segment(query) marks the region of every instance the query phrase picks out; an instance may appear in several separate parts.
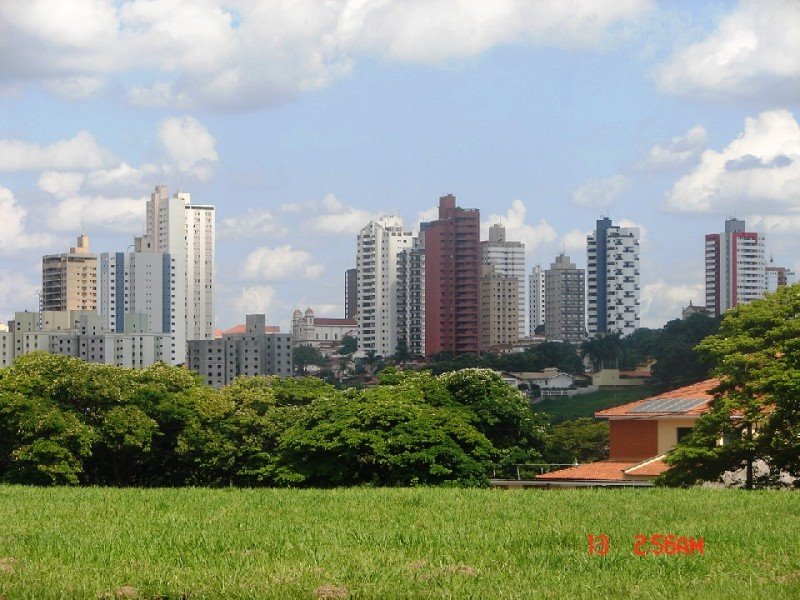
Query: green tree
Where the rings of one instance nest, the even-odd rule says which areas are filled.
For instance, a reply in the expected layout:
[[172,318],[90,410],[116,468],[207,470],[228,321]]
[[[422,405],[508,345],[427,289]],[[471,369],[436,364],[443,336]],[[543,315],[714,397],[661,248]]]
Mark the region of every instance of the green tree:
[[356,352],[358,348],[358,343],[356,338],[352,336],[344,335],[341,341],[341,345],[338,351],[338,354],[343,355],[352,354]]
[[312,365],[321,366],[326,364],[326,360],[319,350],[311,346],[303,345],[293,349],[293,360],[295,368],[300,375],[305,375],[307,371],[307,366]]
[[591,462],[608,458],[609,432],[609,422],[588,418],[581,418],[562,422],[552,427],[547,440],[547,461],[553,463]]
[[[692,432],[676,448],[666,460],[672,466],[660,479],[660,483],[671,485],[690,485],[700,481],[718,480],[727,472],[744,469],[746,488],[778,484],[782,473],[800,478],[800,285],[783,288],[761,300],[737,307],[727,312],[717,333],[705,339],[698,348],[716,364],[714,373],[720,380],[710,412],[699,418]],[[754,477],[753,464],[762,460],[769,470],[760,477]]]

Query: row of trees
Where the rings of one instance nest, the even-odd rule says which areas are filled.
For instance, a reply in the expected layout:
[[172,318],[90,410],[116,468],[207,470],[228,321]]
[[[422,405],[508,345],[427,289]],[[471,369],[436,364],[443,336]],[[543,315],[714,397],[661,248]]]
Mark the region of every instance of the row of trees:
[[282,379],[274,377],[241,378],[221,391],[209,387],[189,371],[160,364],[139,371],[82,362],[77,359],[37,352],[20,358],[13,366],[0,371],[0,480],[17,483],[164,486],[188,485],[301,486],[448,484],[472,485],[485,483],[493,469],[520,463],[587,459],[581,431],[551,430],[546,416],[532,412],[528,400],[489,369],[468,369],[435,376],[429,372],[382,370],[379,385],[366,389],[338,390],[318,378]]

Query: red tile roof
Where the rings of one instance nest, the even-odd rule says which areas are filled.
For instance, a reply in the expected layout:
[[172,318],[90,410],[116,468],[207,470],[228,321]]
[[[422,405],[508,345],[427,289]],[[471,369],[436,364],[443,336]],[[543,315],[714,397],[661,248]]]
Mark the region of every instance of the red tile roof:
[[669,467],[663,460],[663,455],[643,462],[625,471],[625,475],[640,477],[657,477],[669,469]]
[[[227,334],[244,334],[246,331],[246,324],[239,324],[226,330],[216,329],[215,332],[215,337],[217,338]],[[273,325],[266,325],[264,329],[265,329],[265,333],[280,333],[280,329],[279,326]]]
[[631,412],[632,410],[646,402],[657,400],[677,399],[696,400],[702,400],[703,402],[687,410],[679,411],[649,412],[645,416],[652,417],[674,414],[678,414],[690,416],[696,416],[708,412],[708,406],[713,397],[712,391],[720,382],[716,379],[709,379],[704,381],[630,403],[596,412],[594,417],[610,417],[631,416],[640,417],[645,415],[640,412]]
[[591,480],[610,481],[623,480],[625,470],[640,464],[636,462],[603,461],[598,461],[547,473],[536,477],[536,480],[574,480],[578,481]]
[[355,319],[333,318],[314,318],[314,324],[315,326],[319,325],[324,326],[343,326],[356,327],[357,323]]

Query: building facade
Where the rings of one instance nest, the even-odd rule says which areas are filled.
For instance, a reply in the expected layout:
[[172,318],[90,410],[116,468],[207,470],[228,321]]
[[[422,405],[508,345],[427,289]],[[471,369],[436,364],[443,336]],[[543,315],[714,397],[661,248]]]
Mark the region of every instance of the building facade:
[[374,351],[377,355],[388,356],[395,354],[397,342],[397,288],[398,254],[403,250],[411,247],[413,238],[412,232],[404,230],[402,218],[393,216],[385,216],[378,220],[372,221],[359,232],[357,240],[357,310],[359,351]]
[[425,355],[425,263],[424,230],[419,236],[414,238],[412,247],[402,250],[398,255],[397,314],[397,340],[405,340],[408,352],[412,355]]
[[519,328],[518,307],[519,279],[514,276],[495,272],[493,266],[483,266],[483,271],[480,282],[481,304],[481,349],[486,350],[500,350],[516,343],[519,338]]
[[83,233],[77,239],[77,245],[70,248],[68,253],[45,255],[42,260],[42,286],[40,310],[44,311],[97,310],[97,295],[98,257],[89,252],[89,237]]
[[501,224],[494,224],[489,227],[489,240],[481,242],[482,265],[491,266],[496,274],[514,277],[518,283],[517,299],[518,303],[517,313],[518,317],[518,338],[526,335],[525,301],[525,246],[522,242],[507,241],[505,227]]
[[429,355],[445,351],[459,353],[478,353],[480,349],[480,278],[481,274],[480,247],[480,212],[476,209],[465,209],[456,206],[456,197],[451,194],[440,198],[438,219],[425,225],[425,352]]
[[355,319],[358,308],[358,299],[357,294],[358,286],[357,269],[349,269],[345,271],[344,290],[344,307],[345,309],[344,314],[346,319]]
[[585,272],[570,261],[569,257],[561,253],[545,273],[545,336],[548,341],[561,341],[573,343],[579,343],[586,338],[585,323]]
[[325,355],[333,353],[339,350],[344,336],[357,337],[357,323],[355,319],[349,319],[316,317],[313,310],[309,307],[303,314],[299,309],[294,311],[292,322],[292,343],[295,348],[302,345],[311,346],[319,350]]
[[595,231],[587,237],[587,272],[588,332],[590,337],[614,332],[624,336],[632,333],[639,327],[640,317],[639,227],[616,227],[608,217],[597,221]]
[[533,267],[529,277],[529,294],[528,298],[529,308],[528,312],[529,316],[529,335],[534,336],[537,328],[544,326],[546,317],[545,294],[545,270],[538,264]]
[[104,319],[92,311],[74,311],[47,311],[42,313],[20,312],[15,314],[12,331],[0,333],[0,367],[10,366],[16,358],[32,352],[39,351],[78,358],[84,361],[130,368],[143,368],[160,361],[167,362],[171,339],[169,335],[142,332],[120,333],[111,331],[106,327]]
[[795,284],[795,275],[794,271],[786,267],[774,266],[772,259],[765,270],[766,282],[766,292],[776,292],[779,287]]
[[246,315],[245,332],[233,334],[223,334],[220,338],[209,340],[189,340],[188,345],[188,365],[191,370],[203,376],[209,385],[220,388],[230,384],[239,376],[276,375],[286,377],[291,376],[293,371],[292,338],[291,334],[265,333],[265,314]]
[[718,316],[735,306],[762,298],[767,290],[765,247],[764,234],[746,231],[745,222],[739,219],[732,218],[725,221],[725,229],[723,233],[705,235],[706,306],[713,315]]

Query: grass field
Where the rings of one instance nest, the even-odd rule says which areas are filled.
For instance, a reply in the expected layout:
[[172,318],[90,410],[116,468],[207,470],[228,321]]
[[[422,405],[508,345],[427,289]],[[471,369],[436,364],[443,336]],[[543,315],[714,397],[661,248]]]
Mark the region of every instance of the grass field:
[[[800,495],[787,492],[748,492],[733,490],[618,490],[520,491],[437,489],[248,490],[53,488],[0,487],[0,596],[7,598],[556,598],[800,598]],[[633,535],[664,532],[704,538],[704,555],[636,557],[632,552]],[[609,535],[611,543],[607,556],[589,556],[588,533]]]
[[593,417],[595,412],[610,407],[639,400],[655,393],[653,388],[646,386],[614,390],[602,390],[574,396],[569,398],[561,397],[554,397],[543,400],[533,406],[534,411],[547,413],[553,422],[557,422],[585,417]]

